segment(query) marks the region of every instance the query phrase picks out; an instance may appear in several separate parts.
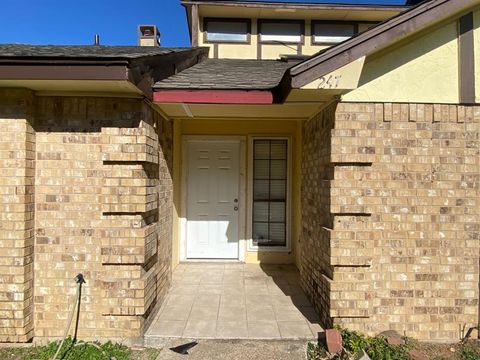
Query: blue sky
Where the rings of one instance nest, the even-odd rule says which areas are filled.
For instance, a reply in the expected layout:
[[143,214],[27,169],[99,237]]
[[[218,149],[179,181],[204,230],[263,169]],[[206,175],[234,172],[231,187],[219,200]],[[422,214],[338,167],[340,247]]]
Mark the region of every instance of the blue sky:
[[[92,44],[94,34],[100,34],[101,45],[136,45],[136,30],[138,24],[156,24],[160,29],[162,36],[162,46],[189,46],[188,30],[184,8],[180,4],[180,0],[68,0],[0,0],[2,7],[0,14],[0,43],[51,44]],[[377,4],[403,4],[405,0],[344,0],[340,1],[330,0],[276,0],[284,2],[293,2]]]

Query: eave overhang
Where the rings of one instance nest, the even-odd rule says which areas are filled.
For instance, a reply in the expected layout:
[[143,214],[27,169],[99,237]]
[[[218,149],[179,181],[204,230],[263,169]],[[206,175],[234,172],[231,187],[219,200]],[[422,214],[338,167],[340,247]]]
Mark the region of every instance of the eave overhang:
[[252,8],[275,9],[296,9],[319,10],[332,10],[367,11],[396,11],[400,12],[408,9],[412,6],[406,6],[363,4],[359,5],[351,4],[315,3],[302,2],[290,3],[270,1],[235,1],[221,0],[217,1],[207,0],[182,0],[181,4],[185,6],[190,5],[203,5],[218,6],[235,7]]
[[[78,59],[74,58],[46,58],[22,57],[0,58],[0,83],[7,83],[16,86],[35,83],[44,84],[46,80],[53,84],[61,82],[63,91],[76,91],[74,81],[82,81],[88,91],[88,84],[95,84],[91,88],[98,92],[99,84],[106,83],[125,84],[122,89],[129,88],[135,93],[139,93],[153,101],[153,84],[160,79],[165,78],[192,66],[208,56],[208,48],[193,48],[184,52],[180,52],[127,59],[114,58],[102,60],[95,58]],[[70,89],[65,84],[72,84]]]

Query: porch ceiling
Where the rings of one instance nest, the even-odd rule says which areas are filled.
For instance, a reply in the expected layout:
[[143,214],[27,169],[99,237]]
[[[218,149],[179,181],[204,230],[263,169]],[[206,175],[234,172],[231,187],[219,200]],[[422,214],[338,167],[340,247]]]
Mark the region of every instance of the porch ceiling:
[[162,112],[170,118],[176,119],[183,119],[187,118],[198,119],[252,119],[265,120],[294,119],[307,119],[314,115],[324,103],[318,102],[296,102],[280,104],[259,105],[251,104],[205,104],[171,103],[154,103]]

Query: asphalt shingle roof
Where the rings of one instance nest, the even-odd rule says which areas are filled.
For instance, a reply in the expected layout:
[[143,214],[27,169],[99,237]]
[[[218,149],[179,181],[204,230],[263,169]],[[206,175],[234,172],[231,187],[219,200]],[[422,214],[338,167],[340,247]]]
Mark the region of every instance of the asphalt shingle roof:
[[10,44],[0,44],[0,58],[16,58],[73,59],[120,59],[132,59],[149,56],[160,55],[166,55],[172,53],[192,50],[189,48],[176,48],[154,47],[128,46],[110,46],[78,45],[32,45]]
[[175,75],[169,77],[158,82],[154,85],[154,89],[241,89],[258,90],[271,89],[279,84],[285,72],[293,64],[285,62],[273,60],[245,60],[223,59],[207,59]]

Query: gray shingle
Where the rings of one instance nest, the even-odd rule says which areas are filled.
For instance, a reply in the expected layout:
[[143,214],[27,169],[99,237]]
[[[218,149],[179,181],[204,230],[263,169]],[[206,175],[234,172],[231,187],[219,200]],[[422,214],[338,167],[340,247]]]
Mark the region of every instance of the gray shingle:
[[48,59],[112,59],[133,59],[147,56],[162,55],[166,55],[171,53],[191,50],[191,48],[176,48],[154,47],[126,46],[112,46],[74,45],[30,45],[8,44],[0,44],[0,58],[33,58],[37,59],[41,58]]
[[278,85],[285,72],[293,64],[274,60],[244,60],[222,59],[208,59],[177,74],[158,82],[154,85],[154,89],[251,89],[271,89]]

